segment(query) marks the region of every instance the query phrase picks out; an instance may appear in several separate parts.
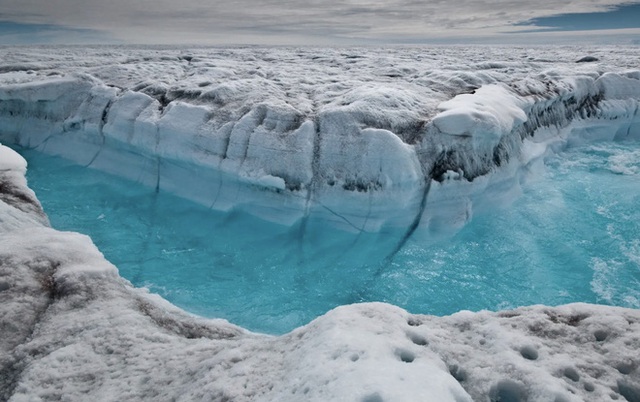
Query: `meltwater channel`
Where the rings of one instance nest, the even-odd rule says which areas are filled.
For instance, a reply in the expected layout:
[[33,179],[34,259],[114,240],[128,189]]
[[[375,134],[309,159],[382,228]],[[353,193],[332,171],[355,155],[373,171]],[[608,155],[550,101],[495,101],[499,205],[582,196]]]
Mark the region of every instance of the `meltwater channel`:
[[339,305],[367,301],[382,301],[395,304],[415,313],[446,315],[460,310],[503,309],[532,304],[555,305],[578,301],[640,308],[640,149],[637,143],[599,143],[568,150],[548,159],[542,176],[526,185],[523,195],[510,205],[478,215],[455,235],[431,241],[411,239],[390,262],[385,259],[396,246],[399,233],[356,234],[339,232],[318,222],[304,227],[283,227],[244,214],[215,212],[188,201],[56,158],[25,150],[19,150],[29,163],[28,182],[40,199],[55,228],[89,234],[103,253],[134,286],[145,287],[190,312],[207,317],[224,318],[251,330],[279,335],[305,323]]

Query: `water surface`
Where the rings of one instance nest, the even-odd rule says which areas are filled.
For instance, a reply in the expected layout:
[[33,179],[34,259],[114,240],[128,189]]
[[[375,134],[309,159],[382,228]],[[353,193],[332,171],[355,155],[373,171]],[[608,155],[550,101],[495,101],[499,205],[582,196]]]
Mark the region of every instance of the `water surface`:
[[474,217],[471,223],[449,238],[430,241],[411,239],[391,261],[385,259],[397,244],[402,233],[353,234],[340,232],[316,222],[289,228],[257,219],[242,213],[219,213],[167,193],[154,191],[131,182],[32,151],[19,151],[29,162],[28,180],[47,212],[54,228],[88,233],[103,253],[133,285],[146,287],[188,311],[208,317],[220,317],[253,330],[281,334],[306,323],[338,305],[367,301],[383,301],[395,304],[415,313],[446,315],[460,310],[501,309],[533,304],[555,305],[578,301],[640,308],[640,149],[636,143],[599,143],[569,150],[547,160],[544,175],[526,185],[523,196],[510,205]]

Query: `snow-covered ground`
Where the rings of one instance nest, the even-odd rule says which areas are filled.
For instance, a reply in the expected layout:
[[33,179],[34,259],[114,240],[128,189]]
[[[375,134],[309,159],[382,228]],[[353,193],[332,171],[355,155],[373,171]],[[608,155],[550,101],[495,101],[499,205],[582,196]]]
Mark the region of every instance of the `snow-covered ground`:
[[[128,177],[222,210],[238,208],[285,224],[312,218],[327,219],[349,230],[377,230],[386,225],[437,230],[463,225],[486,202],[516,192],[529,171],[547,153],[579,141],[640,138],[640,53],[637,48],[482,48],[342,49],[189,49],[106,47],[102,48],[0,48],[0,141],[67,157],[85,165]],[[18,401],[40,399],[302,401],[453,401],[480,400],[523,401],[640,400],[640,314],[638,310],[580,304],[557,307],[534,306],[506,312],[461,312],[448,317],[418,316],[386,304],[342,306],[281,338],[253,334],[222,321],[195,318],[126,282],[86,236],[53,230],[24,178],[26,162],[12,150],[0,146],[0,400]],[[574,63],[587,54],[601,59],[595,63]]]

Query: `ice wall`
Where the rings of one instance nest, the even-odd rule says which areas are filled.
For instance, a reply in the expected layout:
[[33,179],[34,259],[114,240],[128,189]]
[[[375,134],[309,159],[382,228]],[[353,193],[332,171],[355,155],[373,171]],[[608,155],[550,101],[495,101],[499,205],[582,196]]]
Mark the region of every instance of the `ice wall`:
[[[161,189],[168,190],[219,210],[243,209],[267,219],[289,224],[310,218],[333,222],[346,229],[374,231],[386,226],[439,228],[463,225],[483,199],[516,192],[530,167],[550,148],[558,148],[575,141],[636,137],[640,135],[640,71],[613,66],[576,67],[574,62],[541,67],[532,61],[472,63],[449,70],[422,71],[435,65],[416,50],[392,53],[387,60],[374,51],[351,54],[319,49],[315,55],[292,49],[276,51],[277,59],[256,51],[225,52],[224,63],[216,52],[180,58],[167,51],[97,67],[76,63],[48,62],[32,75],[14,72],[27,67],[17,65],[0,83],[0,140],[39,149]],[[108,62],[103,53],[86,56],[83,60]],[[135,50],[124,52],[133,58]]]
[[501,312],[461,312],[448,317],[414,315],[396,307],[379,303],[342,306],[288,334],[276,338],[250,333],[223,320],[205,320],[185,313],[156,296],[131,286],[95,247],[88,237],[75,233],[59,232],[49,227],[41,209],[24,181],[25,163],[14,151],[0,145],[0,362],[0,399],[15,402],[29,400],[111,400],[356,401],[565,401],[639,400],[640,388],[640,310],[582,304],[557,307],[536,306]]

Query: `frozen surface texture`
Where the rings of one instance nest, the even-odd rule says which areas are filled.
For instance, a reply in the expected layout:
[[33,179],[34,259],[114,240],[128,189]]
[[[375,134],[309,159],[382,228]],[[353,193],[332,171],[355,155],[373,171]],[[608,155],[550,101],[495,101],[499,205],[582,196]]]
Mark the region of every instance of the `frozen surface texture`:
[[34,198],[18,196],[31,193],[24,183],[24,162],[12,151],[2,146],[3,174],[9,178],[0,193],[0,399],[12,401],[39,400],[102,400],[373,401],[568,401],[639,400],[640,388],[640,310],[579,304],[553,308],[537,306],[502,312],[461,312],[448,317],[413,315],[392,305],[373,303],[339,307],[307,325],[277,338],[247,332],[222,320],[206,320],[186,314],[156,296],[130,286],[84,235],[56,231],[48,226]]
[[[191,49],[106,47],[102,48],[0,48],[0,140],[70,158],[82,164],[134,179],[147,185],[168,190],[218,210],[243,209],[269,220],[290,224],[316,216],[353,231],[376,231],[386,226],[441,228],[443,221],[456,227],[469,220],[480,197],[492,188],[517,187],[531,165],[552,145],[559,148],[572,141],[639,136],[640,78],[638,48],[481,48],[309,49]],[[598,63],[574,63],[586,54],[600,59]]]
[[[0,140],[58,155],[176,193],[223,211],[239,207],[268,219],[290,224],[310,217],[326,219],[351,230],[378,230],[386,225],[408,227],[407,235],[420,226],[435,229],[465,224],[481,199],[511,192],[545,153],[574,142],[640,137],[638,48],[558,49],[505,48],[365,49],[173,49],[99,48],[0,48]],[[86,236],[53,230],[24,178],[25,161],[6,147],[0,147],[0,400],[47,400],[386,401],[640,401],[640,311],[583,304],[556,307],[536,306],[501,312],[458,313],[448,317],[418,316],[384,303],[343,306],[280,338],[254,334],[226,322],[193,317],[125,281]],[[601,60],[597,63],[573,63],[586,53]]]

